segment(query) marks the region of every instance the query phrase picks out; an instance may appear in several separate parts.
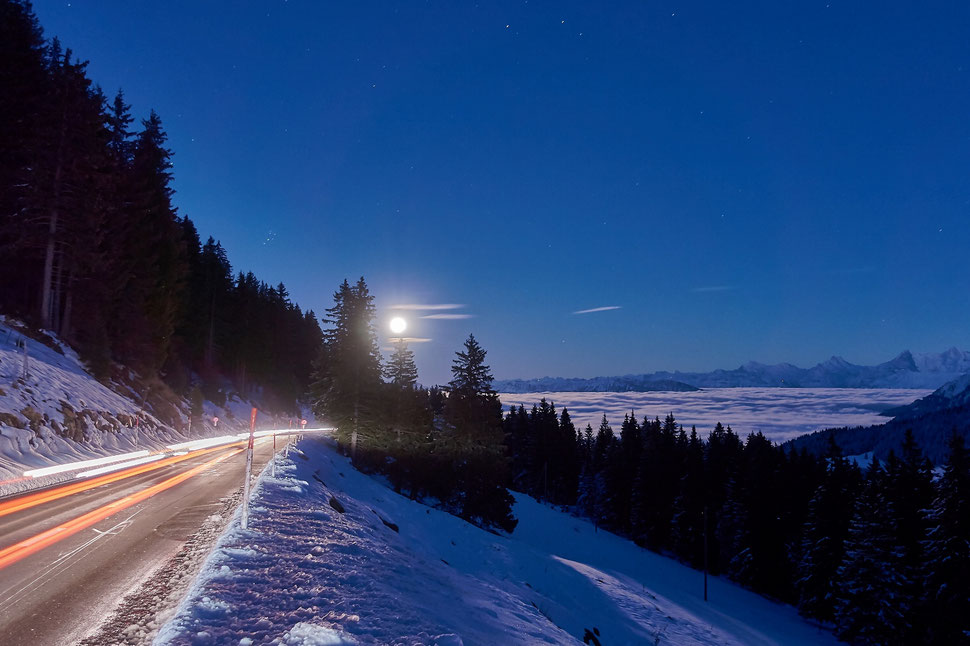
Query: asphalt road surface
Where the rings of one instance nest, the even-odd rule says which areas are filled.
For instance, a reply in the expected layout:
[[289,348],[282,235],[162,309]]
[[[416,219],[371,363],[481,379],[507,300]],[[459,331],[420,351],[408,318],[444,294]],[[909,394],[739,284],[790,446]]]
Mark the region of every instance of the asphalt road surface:
[[[168,562],[209,517],[224,508],[224,500],[242,488],[246,454],[243,446],[232,446],[191,453],[180,461],[78,491],[49,488],[32,499],[22,496],[0,500],[0,641],[6,645],[71,645],[93,632],[127,593],[136,589],[151,573]],[[268,438],[256,441],[253,473],[257,475],[272,455],[273,441]]]

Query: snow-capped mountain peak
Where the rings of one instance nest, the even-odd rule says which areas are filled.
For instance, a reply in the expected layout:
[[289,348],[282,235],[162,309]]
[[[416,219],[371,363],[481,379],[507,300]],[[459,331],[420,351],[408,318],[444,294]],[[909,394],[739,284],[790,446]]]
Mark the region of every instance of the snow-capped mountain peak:
[[882,365],[892,370],[899,371],[903,371],[918,372],[919,370],[912,354],[909,350],[905,350],[898,355],[898,356]]
[[838,355],[807,369],[788,363],[770,365],[751,360],[732,370],[720,369],[705,373],[665,371],[616,377],[597,377],[590,379],[545,378],[541,379],[496,381],[495,386],[499,392],[588,391],[621,390],[627,391],[729,387],[803,387],[826,388],[900,388],[933,389],[970,372],[970,353],[952,347],[940,353],[914,354],[907,349],[886,362],[871,366],[857,365]]

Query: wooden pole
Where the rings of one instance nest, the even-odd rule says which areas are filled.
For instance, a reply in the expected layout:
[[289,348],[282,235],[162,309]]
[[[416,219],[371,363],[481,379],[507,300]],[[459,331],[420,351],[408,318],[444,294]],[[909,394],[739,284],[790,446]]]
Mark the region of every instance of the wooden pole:
[[251,422],[247,453],[244,486],[242,515],[242,519],[241,523],[242,529],[247,529],[248,525],[250,488],[250,484],[254,447],[254,431],[257,409],[253,407],[251,413]]

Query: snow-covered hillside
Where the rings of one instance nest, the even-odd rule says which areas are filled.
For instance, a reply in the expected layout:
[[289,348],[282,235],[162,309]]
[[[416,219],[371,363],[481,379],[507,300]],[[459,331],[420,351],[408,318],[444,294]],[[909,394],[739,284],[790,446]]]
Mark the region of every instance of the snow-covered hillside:
[[[60,475],[31,480],[22,476],[24,470],[140,450],[161,450],[167,445],[188,439],[220,434],[248,427],[250,404],[232,395],[221,408],[209,402],[204,403],[204,416],[189,430],[186,401],[167,402],[181,422],[177,427],[163,423],[130,387],[120,384],[105,385],[92,376],[72,349],[49,335],[43,342],[27,337],[18,322],[0,317],[0,495],[47,484],[66,476]],[[27,347],[27,375],[24,379],[24,342]],[[218,428],[213,428],[212,416],[220,417]]]
[[769,365],[752,361],[732,370],[721,369],[706,373],[662,371],[648,374],[581,379],[545,377],[537,379],[517,379],[496,381],[495,388],[501,392],[518,393],[556,391],[596,392],[617,391],[691,390],[697,388],[767,387],[800,388],[864,388],[933,389],[970,371],[970,352],[952,348],[940,353],[913,354],[906,350],[890,361],[873,366],[856,365],[836,356],[811,368],[806,369],[787,363]]
[[584,631],[596,629],[603,645],[638,644],[712,645],[835,644],[831,635],[803,621],[791,607],[771,602],[721,579],[710,579],[710,602],[702,601],[702,574],[594,527],[590,524],[519,495],[514,509],[520,523],[512,537],[490,534],[455,517],[401,497],[376,480],[358,472],[324,440],[306,440],[278,463],[276,477],[265,470],[255,490],[249,531],[240,530],[238,515],[205,565],[201,577],[173,619],[161,631],[155,644],[173,646],[205,644],[405,644],[410,645],[581,644]]
[[964,375],[943,385],[932,393],[908,405],[888,410],[885,414],[902,419],[912,419],[950,409],[964,408],[970,406],[970,375]]

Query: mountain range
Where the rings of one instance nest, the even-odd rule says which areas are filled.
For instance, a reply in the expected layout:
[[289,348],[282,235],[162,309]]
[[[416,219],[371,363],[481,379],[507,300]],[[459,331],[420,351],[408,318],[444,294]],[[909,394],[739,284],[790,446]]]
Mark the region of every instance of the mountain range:
[[709,372],[664,372],[608,377],[580,378],[545,377],[534,379],[497,380],[493,385],[498,392],[513,393],[546,392],[611,392],[686,391],[704,388],[736,387],[829,388],[896,388],[935,389],[970,372],[970,353],[954,347],[939,353],[912,354],[908,349],[889,361],[872,366],[855,365],[837,355],[811,368],[801,368],[789,363],[769,365],[751,361],[732,370],[719,369]]

